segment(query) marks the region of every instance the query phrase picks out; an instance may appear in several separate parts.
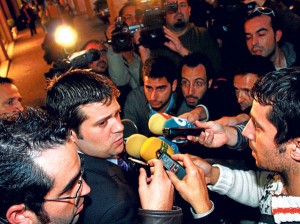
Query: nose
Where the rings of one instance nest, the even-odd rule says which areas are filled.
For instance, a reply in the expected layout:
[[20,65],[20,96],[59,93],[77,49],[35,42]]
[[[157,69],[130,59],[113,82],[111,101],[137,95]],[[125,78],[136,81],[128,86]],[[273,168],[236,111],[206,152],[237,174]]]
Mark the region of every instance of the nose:
[[120,116],[119,116],[116,118],[115,119],[113,126],[113,133],[117,133],[125,131],[124,130],[124,126],[121,121]]
[[240,103],[244,101],[243,93],[241,92],[237,92],[239,93],[236,93],[238,103]]
[[189,95],[193,95],[194,91],[194,88],[192,84],[190,84],[188,88],[188,91]]
[[14,106],[14,112],[17,112],[15,113],[22,111],[24,111],[24,109],[20,101],[15,101]]
[[151,94],[151,100],[156,100],[157,97],[157,93],[154,89]]
[[258,41],[258,38],[254,35],[252,38],[252,46],[253,46],[257,45]]
[[82,189],[80,196],[84,196],[90,193],[91,190],[89,186],[85,181],[83,178]]
[[252,119],[250,119],[246,125],[242,133],[243,136],[248,138],[251,142],[251,140],[255,140],[255,129]]

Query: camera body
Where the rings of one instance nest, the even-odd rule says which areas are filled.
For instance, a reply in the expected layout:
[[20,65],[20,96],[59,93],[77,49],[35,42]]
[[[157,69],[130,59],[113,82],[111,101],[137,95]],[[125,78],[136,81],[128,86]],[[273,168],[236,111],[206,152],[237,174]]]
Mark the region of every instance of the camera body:
[[176,13],[178,9],[178,5],[177,0],[173,2],[165,3],[160,7],[156,5],[151,5],[147,4],[144,10],[142,22],[143,23],[143,27],[140,32],[140,43],[144,46],[151,49],[153,48],[157,48],[163,46],[164,43],[168,41],[168,40],[165,36],[163,29],[163,27],[165,24],[165,14],[168,13]]
[[117,17],[114,24],[115,28],[113,32],[112,33],[112,37],[111,42],[114,52],[118,53],[131,50],[132,48],[133,50],[132,40],[132,36],[134,32],[130,32],[129,26],[126,23],[124,18],[119,16],[120,17]]

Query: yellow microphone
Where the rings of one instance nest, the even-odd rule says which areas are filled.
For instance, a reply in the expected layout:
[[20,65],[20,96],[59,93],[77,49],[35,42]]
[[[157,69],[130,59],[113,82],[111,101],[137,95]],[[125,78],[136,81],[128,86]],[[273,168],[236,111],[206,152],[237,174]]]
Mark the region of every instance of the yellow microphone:
[[149,120],[148,125],[150,131],[154,134],[158,135],[162,135],[163,132],[162,132],[165,121],[171,118],[172,118],[172,116],[168,114],[164,113],[157,113],[153,115],[152,115]]
[[138,159],[142,158],[140,156],[140,151],[144,143],[148,138],[146,136],[139,134],[134,134],[129,137],[128,138],[125,144],[125,149],[128,155]]
[[140,157],[144,160],[148,162],[150,160],[156,158],[156,159],[158,158],[157,151],[161,150],[161,151],[165,152],[170,155],[172,155],[174,154],[174,150],[172,149],[170,145],[167,144],[167,143],[156,137],[150,137],[144,142],[140,150]]

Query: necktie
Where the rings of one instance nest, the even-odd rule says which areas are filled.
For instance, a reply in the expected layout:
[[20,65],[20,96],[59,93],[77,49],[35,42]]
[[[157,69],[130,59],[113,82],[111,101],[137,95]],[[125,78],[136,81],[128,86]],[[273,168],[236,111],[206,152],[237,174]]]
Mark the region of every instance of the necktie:
[[129,166],[128,165],[122,158],[118,158],[118,166],[120,166],[123,170],[128,171],[129,170]]

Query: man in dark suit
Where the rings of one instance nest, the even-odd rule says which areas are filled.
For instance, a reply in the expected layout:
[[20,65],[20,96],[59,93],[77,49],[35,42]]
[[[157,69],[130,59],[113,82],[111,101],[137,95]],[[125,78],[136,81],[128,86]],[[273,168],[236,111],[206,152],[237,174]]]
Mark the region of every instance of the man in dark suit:
[[[79,220],[79,223],[99,224],[104,223],[141,223],[137,218],[139,202],[136,192],[125,177],[125,173],[120,166],[117,166],[119,154],[123,152],[124,147],[123,140],[123,133],[124,127],[121,122],[120,117],[120,106],[117,101],[119,91],[110,79],[105,76],[89,71],[76,69],[62,75],[57,80],[53,80],[49,87],[46,101],[47,109],[50,114],[59,116],[65,121],[70,131],[71,140],[77,145],[79,154],[85,161],[85,171],[84,178],[91,188],[91,192],[86,198],[86,206],[84,211]],[[161,184],[157,185],[159,189],[155,189],[155,185],[151,183],[147,185],[149,181],[142,175],[139,181],[140,186],[148,186],[138,190],[143,193],[140,198],[142,210],[163,210],[160,214],[164,215],[164,210],[172,210],[173,196],[166,192],[174,190],[170,180],[166,177],[160,179]],[[170,212],[181,213],[181,209],[177,209]],[[171,203],[160,203],[162,197],[162,201]],[[163,189],[160,188],[163,184]]]

